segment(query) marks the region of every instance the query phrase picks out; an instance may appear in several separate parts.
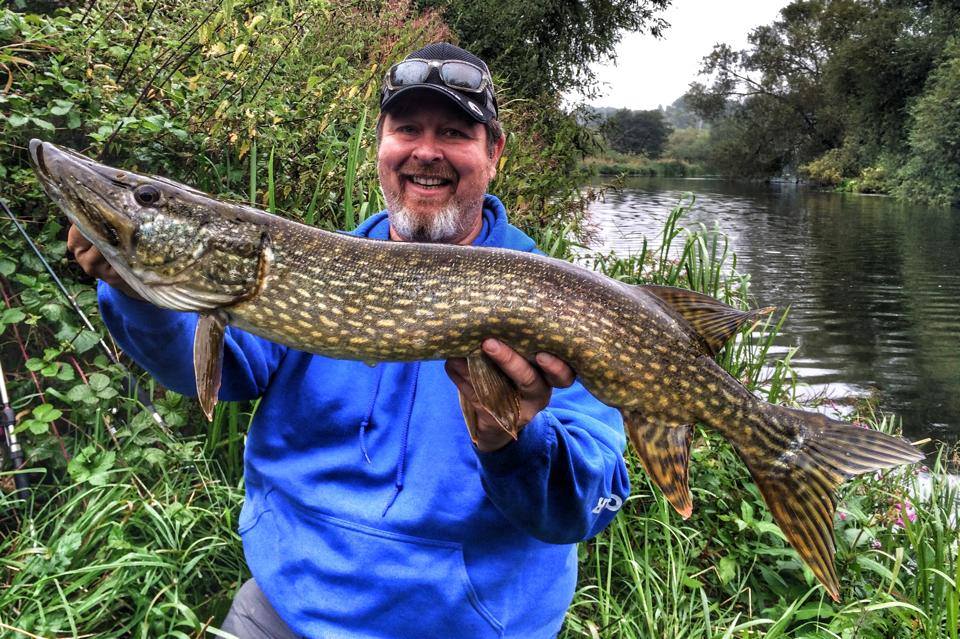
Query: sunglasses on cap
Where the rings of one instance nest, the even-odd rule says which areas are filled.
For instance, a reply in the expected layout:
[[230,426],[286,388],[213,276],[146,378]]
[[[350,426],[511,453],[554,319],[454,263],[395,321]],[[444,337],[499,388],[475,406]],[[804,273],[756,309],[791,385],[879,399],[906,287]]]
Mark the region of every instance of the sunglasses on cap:
[[386,75],[385,84],[389,90],[395,90],[409,86],[428,84],[428,80],[435,69],[439,72],[436,74],[445,86],[458,91],[476,93],[482,93],[488,86],[492,86],[492,82],[487,73],[478,66],[462,60],[429,60],[412,58],[402,61],[392,66]]

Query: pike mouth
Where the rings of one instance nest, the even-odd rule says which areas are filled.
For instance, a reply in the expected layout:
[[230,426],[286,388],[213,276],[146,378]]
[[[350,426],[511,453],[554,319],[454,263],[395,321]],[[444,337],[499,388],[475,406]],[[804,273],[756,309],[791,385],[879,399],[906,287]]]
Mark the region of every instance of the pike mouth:
[[29,159],[44,190],[86,237],[92,241],[106,254],[114,258],[125,255],[129,248],[135,224],[115,202],[90,185],[108,181],[115,187],[120,186],[112,176],[104,176],[98,165],[87,158],[33,138],[29,144]]
[[44,176],[50,178],[49,173],[43,159],[43,142],[38,139],[31,139],[29,143],[29,158],[36,170]]

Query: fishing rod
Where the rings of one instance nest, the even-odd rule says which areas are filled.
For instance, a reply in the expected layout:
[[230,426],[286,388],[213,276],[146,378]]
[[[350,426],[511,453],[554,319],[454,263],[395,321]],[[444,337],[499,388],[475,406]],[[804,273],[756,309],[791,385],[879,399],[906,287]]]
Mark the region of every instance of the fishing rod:
[[[98,335],[99,334],[79,305],[49,264],[29,235],[10,210],[4,201],[0,198],[0,206],[16,227],[53,280],[61,293],[67,300],[89,330]],[[120,368],[126,376],[123,382],[125,392],[129,394],[132,388],[135,392],[138,399],[165,434],[172,435],[169,429],[148,395],[138,383],[132,372],[119,360],[113,351],[106,343],[103,338],[99,336],[98,344],[113,364]]]
[[26,499],[29,491],[29,480],[26,473],[16,472],[24,466],[24,456],[22,448],[17,439],[15,431],[16,417],[8,396],[2,364],[0,362],[0,402],[2,402],[2,416],[0,416],[0,427],[2,427],[7,453],[14,471],[15,497]]

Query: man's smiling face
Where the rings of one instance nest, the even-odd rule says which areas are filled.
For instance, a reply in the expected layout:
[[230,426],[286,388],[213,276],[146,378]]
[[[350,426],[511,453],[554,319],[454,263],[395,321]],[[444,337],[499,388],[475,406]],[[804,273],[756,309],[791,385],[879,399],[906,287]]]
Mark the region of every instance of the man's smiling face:
[[488,152],[487,135],[485,126],[469,118],[443,97],[425,91],[417,92],[384,114],[378,152],[378,173],[390,216],[391,233],[397,240],[433,242],[469,243],[481,229],[483,197],[496,172],[496,165],[503,147],[503,138],[496,143],[492,155]]

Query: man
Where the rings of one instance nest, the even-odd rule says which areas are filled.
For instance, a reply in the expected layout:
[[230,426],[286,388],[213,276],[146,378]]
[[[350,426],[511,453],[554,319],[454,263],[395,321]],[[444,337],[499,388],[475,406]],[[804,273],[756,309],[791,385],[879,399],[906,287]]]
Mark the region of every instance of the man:
[[[481,347],[520,388],[522,431],[514,442],[477,403],[465,361],[367,364],[308,355],[231,328],[226,337],[221,398],[229,401],[263,397],[248,436],[245,454],[246,501],[238,525],[253,578],[240,589],[223,628],[245,639],[253,637],[555,637],[576,585],[577,542],[591,537],[607,525],[630,490],[622,455],[625,441],[619,413],[588,395],[566,363],[543,352],[530,363],[506,345],[488,338]],[[384,82],[378,131],[378,171],[388,210],[365,221],[354,233],[379,240],[441,242],[535,251],[532,240],[507,222],[503,204],[484,192],[494,176],[504,144],[491,77],[485,62],[456,46],[439,42],[418,51],[390,69]],[[68,243],[83,268],[104,281],[99,288],[103,320],[122,347],[169,388],[195,395],[191,348],[196,316],[158,309],[136,298],[89,243],[72,228]],[[457,395],[458,389],[478,412],[477,443],[470,441]]]

